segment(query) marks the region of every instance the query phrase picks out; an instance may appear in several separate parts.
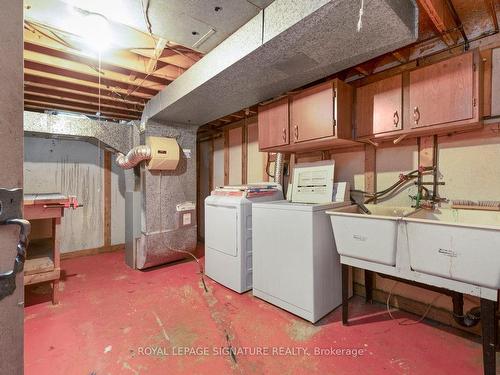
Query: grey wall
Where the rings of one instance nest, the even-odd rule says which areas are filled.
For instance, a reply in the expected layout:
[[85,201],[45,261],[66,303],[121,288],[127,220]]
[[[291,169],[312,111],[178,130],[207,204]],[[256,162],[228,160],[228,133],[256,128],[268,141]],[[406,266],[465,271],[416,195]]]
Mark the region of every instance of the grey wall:
[[[62,220],[61,253],[103,247],[103,150],[92,144],[85,141],[54,139],[25,136],[25,193],[62,193],[68,195],[75,195],[84,206],[75,210],[66,209]],[[111,201],[112,223],[112,244],[124,243],[124,200],[125,186],[124,171],[113,165],[112,172],[112,190]]]

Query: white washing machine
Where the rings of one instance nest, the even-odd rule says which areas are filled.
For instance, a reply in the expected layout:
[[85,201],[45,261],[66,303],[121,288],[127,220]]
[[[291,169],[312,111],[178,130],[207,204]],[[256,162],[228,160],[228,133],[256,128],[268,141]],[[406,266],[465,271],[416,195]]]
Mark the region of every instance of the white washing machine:
[[[337,307],[342,303],[341,267],[339,255],[336,250],[331,223],[325,211],[350,204],[348,197],[349,188],[347,183],[336,184],[336,192],[333,183],[334,161],[315,163],[297,164],[293,171],[292,198],[301,202],[285,201],[258,203],[253,204],[253,295],[314,323]],[[330,203],[305,203],[303,202],[326,200]]]
[[252,289],[252,205],[256,202],[266,202],[284,199],[280,185],[269,184],[255,184],[243,186],[228,186],[215,189],[205,201],[205,274],[217,282],[237,292],[242,293]]

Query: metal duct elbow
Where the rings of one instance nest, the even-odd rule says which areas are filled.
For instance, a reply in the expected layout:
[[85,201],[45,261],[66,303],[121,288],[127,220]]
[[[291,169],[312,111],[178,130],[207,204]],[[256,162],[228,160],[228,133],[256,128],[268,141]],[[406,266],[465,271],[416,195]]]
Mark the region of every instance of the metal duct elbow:
[[121,168],[126,169],[130,169],[134,167],[144,160],[150,160],[152,156],[151,149],[148,145],[140,145],[131,149],[126,155],[119,153],[116,158],[116,162]]

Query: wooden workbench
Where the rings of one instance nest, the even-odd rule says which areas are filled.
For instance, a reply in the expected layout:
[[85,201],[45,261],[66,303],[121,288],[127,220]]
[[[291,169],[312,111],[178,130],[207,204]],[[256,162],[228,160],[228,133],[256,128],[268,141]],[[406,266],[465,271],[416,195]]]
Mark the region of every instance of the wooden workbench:
[[59,290],[60,268],[60,229],[61,219],[64,213],[64,204],[68,201],[68,197],[60,194],[38,194],[36,195],[25,195],[24,200],[24,217],[28,220],[51,220],[52,234],[51,238],[35,239],[30,241],[27,251],[27,255],[24,267],[24,285],[29,285],[38,283],[51,281],[53,286],[52,303],[57,304],[59,300],[58,295]]

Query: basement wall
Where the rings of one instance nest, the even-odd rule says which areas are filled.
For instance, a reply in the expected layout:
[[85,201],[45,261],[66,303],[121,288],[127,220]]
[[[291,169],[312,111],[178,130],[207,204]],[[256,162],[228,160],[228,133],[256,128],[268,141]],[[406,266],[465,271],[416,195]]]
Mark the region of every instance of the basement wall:
[[[76,140],[54,139],[26,136],[24,154],[25,194],[46,193],[61,193],[67,195],[76,195],[83,207],[76,209],[66,209],[61,222],[61,253],[66,253],[84,250],[96,250],[104,247],[104,232],[103,228],[104,216],[104,150],[88,142]],[[111,246],[125,243],[125,178],[123,170],[116,166],[112,156],[111,185]],[[39,237],[51,237],[51,230],[49,222],[38,223],[35,234]]]

